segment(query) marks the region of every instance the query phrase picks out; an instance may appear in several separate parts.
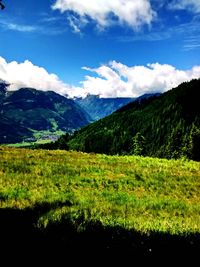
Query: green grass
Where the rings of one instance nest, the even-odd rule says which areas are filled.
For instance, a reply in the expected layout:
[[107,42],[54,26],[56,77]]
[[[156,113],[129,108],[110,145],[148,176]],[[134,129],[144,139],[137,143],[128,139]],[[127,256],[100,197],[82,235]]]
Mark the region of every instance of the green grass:
[[37,144],[45,144],[50,143],[53,141],[51,140],[38,140],[34,142],[23,142],[11,144],[10,144],[1,145],[7,147],[20,148],[29,147],[34,145]]
[[37,226],[43,229],[54,223],[58,223],[64,220],[69,220],[80,231],[84,230],[90,224],[100,224],[106,227],[121,227],[127,230],[133,230],[147,235],[153,232],[186,235],[194,233],[200,233],[200,162],[177,160],[170,160],[132,156],[110,156],[77,152],[34,150],[0,147],[0,208],[24,209],[47,204],[53,207],[47,212],[41,213],[38,219]]

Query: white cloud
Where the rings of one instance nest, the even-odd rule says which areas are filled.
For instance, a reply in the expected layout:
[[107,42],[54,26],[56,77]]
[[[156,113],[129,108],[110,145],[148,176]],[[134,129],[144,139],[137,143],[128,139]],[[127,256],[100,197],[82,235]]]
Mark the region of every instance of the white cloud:
[[169,5],[169,6],[171,9],[180,10],[184,10],[186,9],[191,11],[195,13],[199,13],[200,11],[200,0],[173,0]]
[[6,25],[7,27],[7,29],[21,32],[32,32],[37,30],[37,28],[33,26],[24,25],[20,25],[12,23],[10,23]]
[[108,65],[104,65],[96,69],[92,69],[84,67],[85,70],[90,71],[98,75],[99,77],[90,76],[86,76],[84,81],[82,83],[85,92],[92,94],[97,94],[103,97],[137,97],[141,95],[146,93],[159,92],[164,92],[172,88],[177,86],[184,81],[188,81],[195,78],[200,78],[200,66],[196,66],[189,70],[180,70],[170,65],[156,63],[145,66],[137,66],[129,67],[115,61],[111,61]]
[[10,84],[9,90],[17,90],[23,87],[30,87],[45,91],[51,90],[63,95],[69,94],[69,96],[73,96],[75,90],[79,95],[79,89],[81,93],[82,89],[77,87],[76,88],[68,85],[61,81],[56,74],[51,74],[47,72],[44,68],[34,65],[29,61],[27,60],[22,63],[20,63],[13,61],[9,63],[2,57],[0,57],[0,79],[4,80]]
[[5,19],[6,18],[2,19],[0,16],[0,28],[4,30],[5,31],[9,31],[20,32],[30,34],[39,34],[52,35],[56,35],[64,33],[66,31],[65,27],[61,27],[57,25],[56,25],[58,21],[60,25],[62,25],[61,23],[66,24],[66,22],[62,17],[62,19],[59,17],[46,17],[39,20],[39,23],[36,23],[32,25],[28,25],[20,23],[19,24],[15,18],[15,20]]
[[[124,24],[128,24],[132,29],[137,29],[144,24],[150,25],[156,14],[151,7],[150,0],[90,0],[86,1],[80,0],[57,0],[51,8],[60,10],[62,12],[70,11],[76,14],[76,19],[70,19],[73,28],[76,31],[82,27],[82,21],[84,26],[89,20],[87,19],[89,18],[96,22],[98,27],[101,29],[111,26],[113,23]],[[73,15],[68,14],[68,18]]]
[[6,30],[18,31],[19,32],[24,32],[28,33],[35,32],[39,29],[38,28],[34,26],[26,25],[18,24],[0,20],[0,27]]

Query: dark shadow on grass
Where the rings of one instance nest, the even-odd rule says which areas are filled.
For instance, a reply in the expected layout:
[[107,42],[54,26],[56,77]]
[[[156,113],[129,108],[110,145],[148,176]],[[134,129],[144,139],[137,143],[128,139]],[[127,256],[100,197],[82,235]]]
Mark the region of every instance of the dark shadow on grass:
[[58,224],[52,224],[45,230],[41,230],[36,227],[37,222],[39,217],[49,211],[63,205],[70,205],[70,203],[55,203],[53,204],[45,204],[41,206],[37,206],[31,209],[20,210],[16,209],[0,209],[0,251],[1,255],[8,255],[7,260],[12,260],[12,255],[15,255],[15,260],[24,260],[27,255],[29,259],[36,260],[43,259],[46,263],[55,260],[60,261],[73,259],[74,262],[81,260],[86,262],[90,260],[94,257],[96,258],[96,264],[100,262],[102,263],[109,260],[113,263],[123,260],[125,262],[142,260],[140,261],[155,261],[160,257],[164,259],[164,263],[176,260],[183,262],[186,260],[192,261],[199,260],[200,246],[200,234],[183,236],[155,233],[148,235],[143,234],[133,231],[127,231],[119,227],[115,228],[108,227],[104,228],[101,224],[95,223],[90,223],[83,232],[77,231],[77,227],[68,220],[63,220]]

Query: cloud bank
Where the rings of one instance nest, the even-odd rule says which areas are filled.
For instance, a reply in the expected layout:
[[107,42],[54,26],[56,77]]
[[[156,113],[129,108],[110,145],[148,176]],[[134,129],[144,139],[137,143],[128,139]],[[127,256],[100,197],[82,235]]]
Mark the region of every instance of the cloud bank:
[[89,19],[95,22],[100,29],[102,29],[110,26],[113,24],[126,24],[135,30],[141,26],[145,24],[150,25],[152,21],[156,15],[155,11],[153,11],[151,7],[150,0],[92,0],[88,1],[78,0],[57,0],[52,7],[55,11],[56,8],[62,12],[68,12],[68,16],[70,24],[75,31],[78,32],[82,26],[86,25],[89,21]]
[[160,63],[149,64],[146,66],[135,66],[129,67],[121,63],[115,61],[111,61],[108,65],[104,65],[95,69],[91,69],[86,67],[82,68],[98,75],[98,77],[90,76],[86,76],[84,81],[82,83],[85,92],[92,94],[96,94],[102,97],[137,97],[143,94],[147,93],[160,92],[164,92],[177,86],[181,83],[196,78],[200,78],[200,66],[196,66],[189,70],[179,70],[172,66],[167,64],[158,64]]
[[83,70],[91,73],[90,75],[86,75],[84,80],[80,82],[80,87],[71,86],[61,81],[57,75],[52,73],[48,73],[48,71],[41,67],[34,65],[29,61],[27,60],[21,63],[14,61],[8,63],[3,57],[0,57],[0,78],[10,84],[9,90],[17,90],[23,87],[30,87],[45,91],[54,91],[57,93],[71,97],[85,96],[88,94],[98,95],[101,97],[137,97],[146,93],[160,92],[164,92],[172,88],[177,86],[181,83],[196,78],[200,78],[200,66],[195,66],[189,70],[180,70],[170,65],[156,63],[152,64],[148,64],[145,66],[132,66],[130,67],[116,61],[112,61],[107,64],[94,69],[87,67],[83,67]]

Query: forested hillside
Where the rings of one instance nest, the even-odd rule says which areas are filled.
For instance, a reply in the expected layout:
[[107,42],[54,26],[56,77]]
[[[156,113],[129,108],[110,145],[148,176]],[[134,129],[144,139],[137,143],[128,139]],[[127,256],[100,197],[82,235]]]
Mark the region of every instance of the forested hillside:
[[200,107],[199,103],[200,95],[200,79],[183,83],[177,87],[161,95],[131,103],[109,116],[82,129],[74,134],[68,143],[68,148],[88,152],[92,152],[112,154],[131,154],[147,156],[174,158],[185,157],[196,160],[200,160]]

